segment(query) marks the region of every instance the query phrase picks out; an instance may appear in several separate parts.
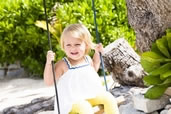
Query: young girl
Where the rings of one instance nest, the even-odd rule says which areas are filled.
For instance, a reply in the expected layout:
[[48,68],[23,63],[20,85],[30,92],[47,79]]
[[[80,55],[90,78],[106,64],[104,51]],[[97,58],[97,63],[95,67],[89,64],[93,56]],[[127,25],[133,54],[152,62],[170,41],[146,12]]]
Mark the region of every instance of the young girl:
[[[77,102],[82,100],[94,98],[95,97],[100,93],[105,91],[102,85],[99,77],[97,73],[98,70],[100,65],[100,61],[99,52],[103,52],[102,51],[103,48],[101,44],[94,46],[93,42],[91,40],[91,36],[88,30],[84,25],[80,24],[72,24],[65,28],[61,36],[61,46],[65,53],[66,53],[66,57],[59,61],[55,64],[55,73],[57,81],[58,94],[59,100],[59,105],[61,114],[69,114],[72,108],[72,105]],[[44,71],[44,80],[47,85],[53,85],[53,77],[51,61],[53,61],[55,57],[55,56],[54,52],[50,51],[48,51],[47,55],[47,59]],[[94,55],[92,60],[88,54],[90,50],[90,49],[94,49],[95,51]],[[58,114],[57,107],[56,101],[55,104],[55,114]]]

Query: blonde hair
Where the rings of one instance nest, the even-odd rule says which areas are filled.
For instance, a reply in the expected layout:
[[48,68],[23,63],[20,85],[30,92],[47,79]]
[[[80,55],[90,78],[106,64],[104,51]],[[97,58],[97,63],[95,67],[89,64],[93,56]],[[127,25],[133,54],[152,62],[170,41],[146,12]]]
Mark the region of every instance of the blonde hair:
[[86,50],[85,53],[88,54],[90,50],[94,48],[94,44],[91,39],[91,35],[87,28],[82,24],[72,24],[68,26],[63,30],[60,40],[61,48],[64,49],[64,39],[66,36],[66,34],[68,34],[75,38],[77,38],[85,42],[86,46]]

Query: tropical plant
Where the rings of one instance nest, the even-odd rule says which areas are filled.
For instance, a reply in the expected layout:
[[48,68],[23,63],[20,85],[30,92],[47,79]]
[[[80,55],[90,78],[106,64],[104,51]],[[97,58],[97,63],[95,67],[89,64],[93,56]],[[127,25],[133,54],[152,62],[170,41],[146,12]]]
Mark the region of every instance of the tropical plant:
[[0,14],[1,12],[0,19],[0,54],[0,62],[1,64],[5,63],[10,64],[16,62],[14,61],[19,61],[21,62],[21,66],[25,68],[30,74],[35,75],[41,76],[43,73],[43,69],[45,62],[45,58],[46,52],[48,49],[48,41],[46,32],[39,28],[35,26],[36,19],[37,20],[44,19],[44,13],[42,1],[43,0],[1,0],[2,3],[0,9]]
[[151,86],[151,88],[146,92],[145,97],[152,99],[155,99],[161,97],[164,93],[167,88],[171,86],[171,30],[167,30],[167,34],[161,38],[157,40],[156,41],[152,46],[151,51],[146,52],[142,54],[141,59],[141,63],[144,69],[148,74],[148,75],[144,77],[144,81],[146,85]]
[[[99,32],[100,40],[103,44],[105,46],[117,39],[121,37],[122,37],[126,38],[131,45],[134,46],[135,42],[135,35],[133,29],[129,26],[127,16],[127,12],[125,0],[114,0],[116,1],[110,0],[95,0],[96,18]],[[58,21],[59,24],[60,22],[63,28],[69,24],[76,23],[82,23],[86,25],[91,33],[95,42],[97,42],[96,39],[94,21],[94,19],[92,7],[92,1],[90,0],[73,0],[73,2],[62,2],[57,4],[56,11],[56,15],[55,15]]]

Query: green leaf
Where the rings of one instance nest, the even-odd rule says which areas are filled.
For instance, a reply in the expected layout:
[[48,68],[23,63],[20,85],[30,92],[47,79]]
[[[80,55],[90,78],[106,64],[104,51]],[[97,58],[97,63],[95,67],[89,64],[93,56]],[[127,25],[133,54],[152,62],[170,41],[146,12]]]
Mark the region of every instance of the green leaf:
[[146,52],[142,54],[141,59],[141,65],[143,66],[144,70],[148,72],[148,73],[159,67],[160,67],[160,63],[163,62],[164,62],[165,59],[163,59],[165,58],[159,55],[154,52]]
[[[152,60],[154,61],[161,61],[166,58],[154,52],[146,52],[142,54],[142,57],[147,57]],[[155,60],[155,59],[156,59],[157,60]]]
[[171,70],[170,70],[166,72],[162,74],[161,74],[160,78],[163,80],[167,78],[167,77],[171,77]]
[[169,50],[171,53],[171,32],[167,31],[167,38]]
[[156,43],[153,43],[151,49],[151,51],[156,53],[161,56],[164,57],[164,56],[158,48]]
[[153,71],[148,74],[150,75],[159,75],[164,73],[168,71],[171,67],[171,63],[167,63],[163,65],[158,68],[153,70]]
[[146,98],[153,99],[157,99],[161,97],[164,93],[168,86],[169,85],[156,85],[154,86],[147,91],[145,95]]
[[168,45],[166,37],[164,37],[162,38],[157,40],[156,43],[158,48],[166,57],[170,58],[170,55],[168,49]]
[[171,83],[171,77],[167,77],[167,79],[161,84],[164,85],[169,85],[170,87]]
[[161,80],[159,75],[155,76],[149,75],[147,77],[146,75],[143,79],[147,85],[155,85],[160,84],[164,81],[162,80]]
[[159,67],[160,67],[160,62],[156,61],[157,62],[152,62],[149,60],[145,58],[141,58],[141,64],[146,72],[148,72],[148,73]]

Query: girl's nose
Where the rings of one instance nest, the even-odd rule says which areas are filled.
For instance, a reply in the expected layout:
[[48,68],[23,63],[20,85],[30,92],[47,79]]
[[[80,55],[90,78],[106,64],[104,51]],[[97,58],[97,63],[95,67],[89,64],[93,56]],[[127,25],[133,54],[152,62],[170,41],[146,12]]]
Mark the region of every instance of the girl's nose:
[[76,50],[76,46],[71,46],[71,50]]

